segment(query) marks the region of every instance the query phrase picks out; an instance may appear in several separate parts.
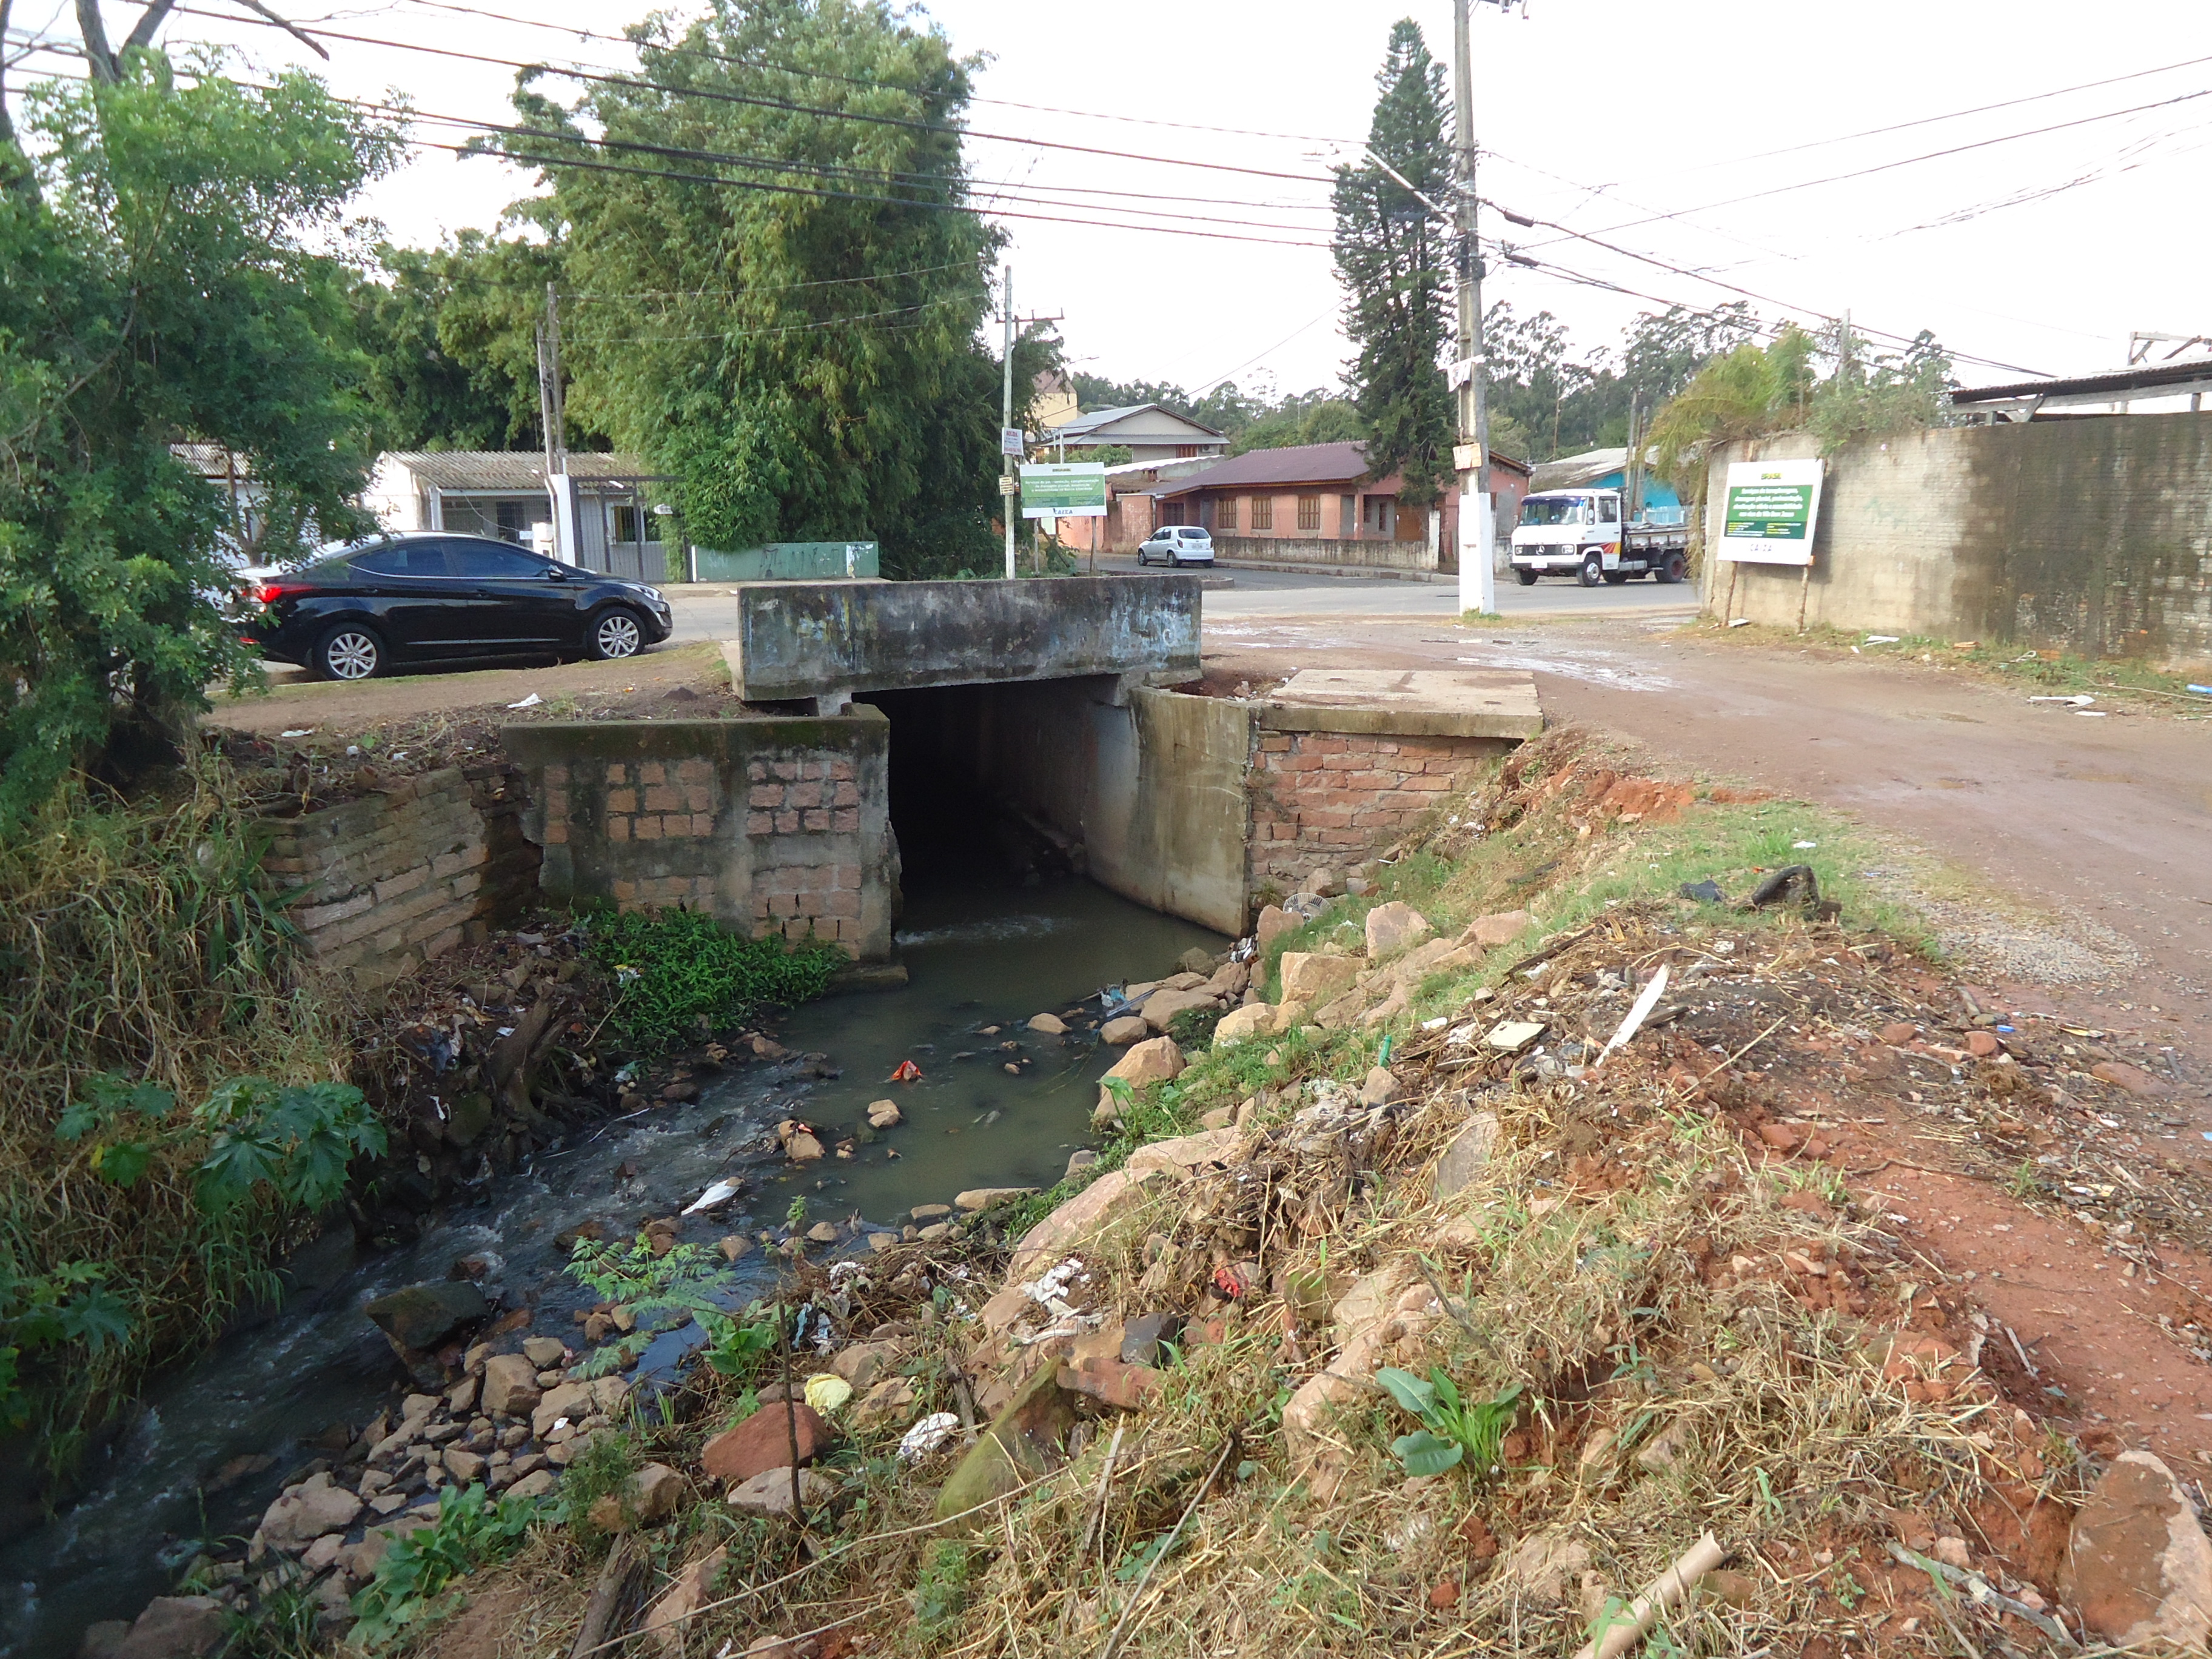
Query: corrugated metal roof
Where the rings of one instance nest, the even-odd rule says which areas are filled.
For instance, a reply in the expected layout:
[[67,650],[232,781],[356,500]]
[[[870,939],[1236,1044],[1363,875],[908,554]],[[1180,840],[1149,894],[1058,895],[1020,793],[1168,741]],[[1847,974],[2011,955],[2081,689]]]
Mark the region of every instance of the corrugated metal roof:
[[2212,362],[2198,358],[2063,379],[2053,379],[1954,391],[1949,395],[1954,407],[1972,407],[1979,404],[2043,398],[2088,398],[2118,399],[2131,394],[2170,394],[2190,390],[2193,384],[2212,380]]
[[1154,402],[1079,414],[1073,420],[1049,428],[1045,436],[1048,441],[1060,441],[1074,435],[1087,435],[1116,422],[1150,410],[1158,410],[1197,432],[1225,441],[1225,434]]
[[[392,452],[385,458],[405,467],[420,483],[441,489],[538,491],[544,489],[544,463],[541,451],[483,452],[455,450],[432,452]],[[643,457],[629,453],[570,452],[567,459],[570,476],[587,482],[628,482],[653,476]]]

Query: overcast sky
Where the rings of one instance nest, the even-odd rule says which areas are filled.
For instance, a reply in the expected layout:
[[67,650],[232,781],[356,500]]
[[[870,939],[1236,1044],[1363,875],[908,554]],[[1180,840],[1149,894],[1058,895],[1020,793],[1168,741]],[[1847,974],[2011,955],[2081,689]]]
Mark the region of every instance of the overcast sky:
[[[1733,0],[1660,7],[1644,0],[1528,0],[1527,17],[1479,4],[1474,26],[1485,197],[1680,270],[1486,215],[1485,228],[1578,276],[1698,306],[1738,296],[1686,270],[1756,292],[1768,319],[1850,313],[1861,327],[1904,336],[1927,326],[1958,354],[1967,385],[2018,378],[1967,356],[2037,372],[2075,373],[2121,364],[2131,329],[2212,332],[2201,200],[2212,125],[2212,14],[2175,0],[2106,0],[2096,7],[2019,0],[1929,0],[1909,9]],[[1041,8],[1028,0],[939,0],[926,9],[961,53],[982,54],[974,130],[1167,159],[1139,161],[992,140],[969,145],[976,184],[1054,198],[1018,210],[1078,220],[1176,213],[1168,232],[1006,219],[1019,310],[1059,313],[1071,359],[1095,373],[1186,385],[1267,374],[1285,391],[1334,382],[1346,355],[1328,255],[1327,236],[1325,167],[1364,137],[1389,26],[1410,12],[1448,63],[1449,0],[1206,0],[1167,11]],[[327,66],[268,30],[216,21],[227,0],[191,0],[169,38],[236,40],[264,64],[307,62],[352,96],[402,88],[422,112],[496,118],[506,113],[510,71],[386,47],[332,41]],[[350,33],[511,58],[627,64],[622,46],[420,1],[295,7],[276,8]],[[427,153],[375,191],[369,207],[402,241],[491,223],[522,179],[494,163]],[[1581,348],[1617,345],[1622,324],[1651,301],[1494,262],[1486,297],[1557,313]],[[464,0],[483,9],[609,33],[650,9],[621,0]],[[63,0],[16,0],[15,25],[65,39],[73,22]],[[118,36],[137,7],[107,6]]]

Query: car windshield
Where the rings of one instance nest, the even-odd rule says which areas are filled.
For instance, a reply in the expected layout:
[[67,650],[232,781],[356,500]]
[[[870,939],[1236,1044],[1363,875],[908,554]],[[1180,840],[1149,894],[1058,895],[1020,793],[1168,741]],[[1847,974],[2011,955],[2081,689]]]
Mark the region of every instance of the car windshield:
[[1588,522],[1583,501],[1575,497],[1532,497],[1523,501],[1520,523],[1524,526],[1558,526]]

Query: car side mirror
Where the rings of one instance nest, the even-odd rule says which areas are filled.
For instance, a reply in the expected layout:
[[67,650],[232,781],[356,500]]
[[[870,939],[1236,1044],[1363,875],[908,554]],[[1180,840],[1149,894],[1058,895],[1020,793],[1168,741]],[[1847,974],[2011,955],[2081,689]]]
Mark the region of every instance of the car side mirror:
[[569,579],[568,573],[565,568],[556,565],[547,568],[546,579],[554,581],[564,581]]

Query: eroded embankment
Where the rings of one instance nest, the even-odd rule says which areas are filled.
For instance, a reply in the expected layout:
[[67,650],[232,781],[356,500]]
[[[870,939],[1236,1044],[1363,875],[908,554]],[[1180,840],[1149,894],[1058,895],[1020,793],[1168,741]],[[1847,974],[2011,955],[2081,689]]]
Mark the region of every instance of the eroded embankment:
[[[1875,1643],[2061,1651],[2079,1638],[2202,1637],[2212,1558],[2187,1500],[2109,1410],[2109,1383],[2036,1351],[1881,1182],[1904,1168],[1972,1182],[1984,1211],[2034,1222],[2042,1269],[2124,1275],[2154,1309],[2201,1274],[2202,1171],[2128,1146],[2155,1134],[2158,1057],[1978,1010],[1938,968],[1871,926],[1849,830],[1799,808],[1619,775],[1559,738],[1531,747],[1339,899],[1268,942],[1270,1006],[1231,1014],[1204,1053],[1159,1056],[1153,1079],[1101,1098],[1113,1134],[1093,1168],[955,1247],[914,1241],[797,1273],[807,1339],[787,1371],[769,1318],[737,1328],[663,1419],[598,1436],[544,1507],[490,1517],[459,1497],[426,1541],[393,1542],[353,1606],[356,1641],[411,1640],[440,1655],[587,1652],[640,1630],[647,1653],[1569,1652],[1707,1533],[1726,1561],[1664,1619],[1672,1650],[1834,1652]],[[1791,900],[1756,912],[1675,895],[1680,882],[1711,879],[1729,899],[1803,859],[1840,915]],[[256,1562],[264,1601],[288,1580],[344,1588],[309,1542],[296,1560]],[[2195,1363],[2146,1316],[2127,1363]],[[2124,1178],[2080,1179],[2094,1158]]]

